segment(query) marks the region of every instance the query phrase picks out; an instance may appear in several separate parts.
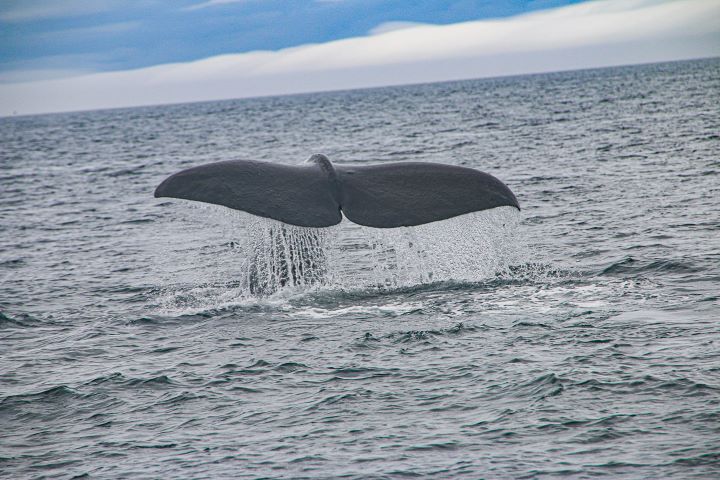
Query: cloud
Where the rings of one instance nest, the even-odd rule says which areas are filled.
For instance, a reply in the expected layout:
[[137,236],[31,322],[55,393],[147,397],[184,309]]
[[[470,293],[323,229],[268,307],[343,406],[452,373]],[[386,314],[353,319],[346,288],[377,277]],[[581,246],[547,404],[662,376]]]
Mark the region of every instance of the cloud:
[[[32,59],[0,63],[0,83],[9,83],[32,82],[42,80],[70,77],[77,77],[82,75],[89,76],[96,74],[99,69],[108,70],[112,65],[108,63],[107,55],[96,53],[50,55]],[[127,49],[117,49],[112,52],[117,55],[127,54]]]
[[76,77],[82,75],[92,74],[94,72],[89,69],[73,69],[51,68],[38,68],[34,69],[11,70],[0,74],[0,84],[47,80],[71,77]]
[[429,25],[424,23],[401,21],[391,21],[382,23],[371,29],[368,33],[370,35],[377,35],[394,31]]
[[714,56],[720,55],[720,3],[701,0],[604,0],[496,20],[468,22],[442,26],[422,25],[378,34],[280,50],[223,55],[192,62],[162,65],[130,71],[100,73],[72,78],[0,85],[0,114],[46,112],[196,101],[458,79]]

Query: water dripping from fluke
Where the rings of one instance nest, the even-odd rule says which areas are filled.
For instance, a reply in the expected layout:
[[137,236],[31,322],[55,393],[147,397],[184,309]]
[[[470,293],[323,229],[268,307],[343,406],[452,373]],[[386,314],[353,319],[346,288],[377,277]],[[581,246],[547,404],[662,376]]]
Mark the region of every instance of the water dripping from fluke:
[[246,287],[250,294],[260,296],[272,294],[284,288],[305,289],[323,285],[327,277],[328,269],[328,233],[326,229],[299,227],[272,220],[261,219],[251,225],[246,249],[248,260],[244,266],[244,277],[246,281]]
[[361,226],[346,222],[332,228],[313,228],[292,226],[268,219],[258,219],[248,224],[244,245],[239,246],[245,260],[240,267],[246,290],[253,295],[260,296],[273,294],[284,289],[299,291],[321,288],[352,290],[368,288],[391,289],[429,283],[454,281],[475,282],[484,280],[526,261],[524,245],[519,230],[520,214],[514,208],[499,208],[492,210],[473,213],[419,226],[382,229]]
[[191,277],[186,284],[167,286],[159,299],[159,311],[169,314],[194,314],[198,312],[228,308],[281,309],[301,298],[314,298],[376,295],[426,285],[478,284],[498,277],[509,278],[514,276],[518,265],[527,265],[530,257],[520,223],[522,216],[515,208],[505,207],[462,215],[445,220],[417,226],[382,229],[363,226],[346,221],[329,228],[300,227],[242,213],[209,207],[200,209],[203,215],[214,217],[226,229],[220,246],[206,253],[217,260],[212,264],[183,271],[181,275]]

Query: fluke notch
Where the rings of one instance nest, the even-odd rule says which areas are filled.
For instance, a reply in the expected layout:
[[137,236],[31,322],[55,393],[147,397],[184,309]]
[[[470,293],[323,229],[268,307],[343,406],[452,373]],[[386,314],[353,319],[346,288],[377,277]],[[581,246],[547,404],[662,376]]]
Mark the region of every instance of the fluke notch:
[[403,162],[372,165],[334,166],[325,155],[315,154],[304,164],[295,166],[247,160],[223,161],[186,169],[167,178],[155,189],[155,197],[172,197],[220,205],[297,226],[321,228],[338,224],[342,219],[342,214],[354,223],[377,228],[388,228],[419,225],[445,219],[472,212],[503,206],[511,206],[520,209],[517,199],[508,187],[492,175],[470,168],[426,162]]

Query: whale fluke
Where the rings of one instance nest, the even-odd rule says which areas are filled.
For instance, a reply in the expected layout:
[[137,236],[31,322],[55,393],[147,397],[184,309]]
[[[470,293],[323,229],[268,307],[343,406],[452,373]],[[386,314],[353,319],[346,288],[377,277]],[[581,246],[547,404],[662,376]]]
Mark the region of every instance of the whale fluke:
[[294,225],[312,227],[326,227],[339,223],[342,218],[339,206],[333,195],[333,182],[315,165],[294,166],[253,161],[237,160],[213,163],[190,168],[179,172],[169,177],[159,185],[155,191],[155,197],[170,197],[191,200],[220,205]]
[[355,167],[336,167],[340,177],[342,211],[349,220],[362,225],[380,228],[419,225],[449,218],[468,213],[503,206],[512,206],[519,209],[517,200],[509,188],[496,178],[484,172],[464,167],[432,163],[408,162]]
[[418,225],[441,220],[472,212],[503,206],[510,206],[520,209],[517,199],[507,186],[492,175],[466,167],[420,162],[405,162],[363,166],[335,166],[323,155],[313,155],[306,164],[295,166],[244,160],[218,162],[187,169],[170,176],[157,187],[154,197],[172,197],[221,205],[293,225],[307,227],[328,227],[341,222],[343,213],[351,222],[371,227],[386,228]]

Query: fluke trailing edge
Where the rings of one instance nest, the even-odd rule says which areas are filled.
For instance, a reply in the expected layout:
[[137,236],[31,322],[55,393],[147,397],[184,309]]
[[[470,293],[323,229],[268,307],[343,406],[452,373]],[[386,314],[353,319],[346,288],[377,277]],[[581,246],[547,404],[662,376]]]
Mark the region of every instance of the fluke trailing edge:
[[343,214],[352,222],[370,227],[387,228],[418,225],[441,220],[472,212],[503,206],[520,208],[516,198],[509,188],[496,178],[484,172],[464,167],[432,163],[412,162],[389,163],[365,166],[334,166],[325,155],[317,154],[311,156],[305,164],[295,166],[254,161],[238,160],[213,163],[183,170],[167,178],[155,189],[155,197],[171,197],[221,205],[298,226],[309,227],[327,227],[340,223]]

